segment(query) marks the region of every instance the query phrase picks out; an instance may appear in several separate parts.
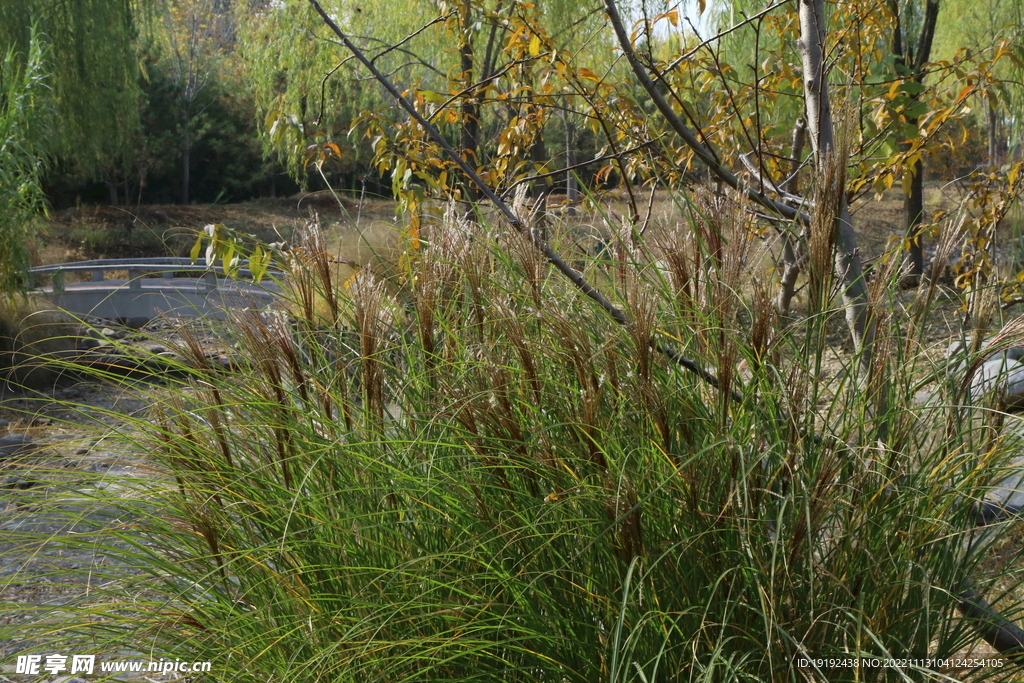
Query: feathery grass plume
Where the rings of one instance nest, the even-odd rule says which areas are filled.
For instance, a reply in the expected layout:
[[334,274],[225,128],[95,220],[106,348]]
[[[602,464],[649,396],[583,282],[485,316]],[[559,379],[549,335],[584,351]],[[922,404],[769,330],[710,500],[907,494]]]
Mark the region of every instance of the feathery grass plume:
[[374,418],[372,423],[374,430],[382,427],[386,408],[385,399],[386,353],[389,345],[388,334],[394,329],[393,306],[381,281],[369,270],[364,269],[355,275],[348,285],[352,304],[352,325],[358,335],[359,343],[360,383],[362,391],[364,411]]
[[696,308],[698,299],[697,286],[697,270],[700,262],[695,260],[700,255],[696,235],[683,220],[678,220],[661,230],[654,232],[653,239],[657,253],[666,263],[672,294],[672,301],[675,305],[677,316],[692,315]]
[[526,381],[534,398],[539,406],[543,398],[541,377],[538,372],[539,362],[532,348],[533,342],[532,335],[528,334],[524,320],[514,309],[508,296],[495,299],[495,324],[499,335],[505,337],[515,350]]
[[440,224],[432,228],[428,241],[420,252],[411,277],[412,283],[413,304],[416,315],[419,337],[424,353],[424,359],[429,368],[433,367],[436,341],[438,316],[443,320],[448,319],[452,307],[456,305],[455,299],[460,277],[458,271],[459,265],[470,243],[472,227],[454,202],[448,205]]
[[[798,658],[952,656],[977,640],[970,623],[956,616],[957,592],[968,575],[981,591],[1018,580],[994,564],[982,564],[981,553],[1006,527],[976,540],[971,508],[1005,476],[1013,454],[1005,440],[986,441],[967,418],[941,431],[953,409],[944,403],[914,414],[918,440],[888,468],[870,421],[875,405],[846,372],[823,372],[832,350],[807,342],[817,318],[777,327],[770,298],[744,265],[746,218],[709,198],[700,212],[687,205],[689,225],[663,228],[654,255],[640,246],[622,260],[633,327],[613,326],[590,298],[541,275],[534,291],[514,244],[492,225],[475,225],[471,237],[434,231],[401,280],[383,281],[365,269],[337,292],[339,325],[291,288],[295,320],[245,312],[232,319],[233,372],[214,371],[198,358],[182,365],[190,378],[153,394],[154,413],[132,417],[120,432],[130,450],[154,458],[168,473],[160,479],[136,482],[126,499],[111,491],[96,493],[116,510],[115,541],[96,532],[75,542],[101,544],[112,561],[90,596],[18,635],[80,635],[98,653],[124,649],[215,663],[210,680],[385,683],[459,681],[543,683],[738,681],[865,681],[865,668],[797,665]],[[652,336],[669,337],[711,363],[755,358],[779,380],[757,382],[725,412],[695,376],[649,353]],[[919,380],[924,361],[915,356],[890,360],[891,382],[901,391]],[[920,662],[900,670],[871,670],[878,680],[930,680],[939,674]],[[429,324],[418,312],[411,335],[386,286],[400,290],[395,298],[431,307]],[[208,411],[213,405],[232,460],[225,460]],[[1003,673],[994,668],[971,670],[972,681]],[[51,507],[59,511],[68,489],[52,492]],[[820,318],[836,312],[826,296]],[[896,425],[903,403],[888,406]]]
[[772,367],[777,367],[779,363],[779,355],[775,344],[778,325],[778,310],[774,303],[768,284],[763,277],[754,276],[750,279],[752,284],[750,305],[751,313],[750,342],[751,355],[749,361],[752,370],[755,374],[765,365]]
[[542,253],[536,247],[537,241],[542,239],[537,210],[528,206],[525,184],[517,188],[512,207],[513,212],[527,228],[526,232],[511,230],[504,237],[508,242],[510,253],[514,255],[532,295],[534,306],[539,311],[543,305],[542,285],[547,276],[548,265]]
[[919,289],[911,316],[916,321],[921,318],[931,305],[937,287],[950,263],[950,258],[955,248],[962,240],[966,214],[961,211],[943,220],[940,225],[940,233],[930,268],[926,287]]
[[808,252],[808,279],[809,315],[816,315],[826,310],[831,297],[834,268],[833,264],[837,227],[836,223],[839,218],[845,198],[844,194],[847,158],[843,154],[843,150],[838,148],[825,153],[816,177],[812,193],[813,209],[811,219]]
[[[339,309],[335,293],[336,285],[333,278],[335,263],[328,251],[324,234],[318,213],[312,212],[310,219],[303,224],[302,229],[296,232],[296,242],[293,250],[302,261],[302,266],[310,270],[315,282],[314,291],[327,305],[328,321],[332,326],[338,322]],[[345,265],[353,265],[350,261]]]
[[[571,371],[563,381],[572,392],[572,398],[566,410],[572,417],[572,434],[588,457],[600,471],[605,472],[608,466],[601,442],[607,425],[603,421],[603,388],[594,361],[595,354],[591,340],[591,331],[574,323],[555,307],[545,311],[544,321],[550,332],[550,337],[556,348],[560,349],[564,364]],[[642,401],[647,406],[654,397],[645,396],[643,387],[649,385],[650,347],[647,338],[641,336],[642,341],[636,343],[635,351],[641,358],[637,363],[636,373]],[[635,328],[645,325],[644,321],[639,321],[630,332],[636,335]],[[653,321],[647,321],[648,335]],[[648,375],[648,379],[643,379],[640,375]]]

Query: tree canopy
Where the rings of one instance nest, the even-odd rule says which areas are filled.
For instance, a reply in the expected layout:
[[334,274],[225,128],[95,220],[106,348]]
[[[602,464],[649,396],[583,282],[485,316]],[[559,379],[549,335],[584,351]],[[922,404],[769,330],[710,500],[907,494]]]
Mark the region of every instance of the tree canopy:
[[47,153],[63,162],[71,173],[86,178],[100,177],[117,164],[124,164],[132,153],[133,133],[138,126],[139,72],[138,34],[131,0],[68,0],[64,2],[49,2],[41,0],[3,0],[0,4],[0,50],[13,50],[23,62],[31,52],[30,43],[33,29],[50,45],[43,68],[48,78],[49,96],[43,105],[53,110],[56,124],[49,132],[46,142]]

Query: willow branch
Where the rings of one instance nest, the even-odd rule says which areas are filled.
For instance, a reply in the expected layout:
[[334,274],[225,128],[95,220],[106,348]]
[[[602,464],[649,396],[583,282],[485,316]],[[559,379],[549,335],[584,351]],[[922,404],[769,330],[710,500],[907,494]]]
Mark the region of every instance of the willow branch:
[[749,24],[759,20],[772,11],[790,2],[790,0],[781,0],[764,9],[760,12],[730,27],[703,41],[692,49],[675,60],[666,68],[666,71],[671,71],[678,67],[681,63],[688,59],[705,47],[725,36]]

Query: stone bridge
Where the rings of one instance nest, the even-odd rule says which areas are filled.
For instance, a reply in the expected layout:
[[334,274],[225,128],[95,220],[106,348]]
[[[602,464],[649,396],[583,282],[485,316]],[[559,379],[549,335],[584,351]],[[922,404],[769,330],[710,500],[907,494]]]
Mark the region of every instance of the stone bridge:
[[[131,327],[140,327],[162,314],[184,317],[226,318],[232,308],[269,308],[280,295],[284,274],[279,271],[268,271],[260,283],[255,283],[246,263],[230,278],[220,266],[207,266],[202,258],[194,264],[189,258],[158,258],[94,260],[37,267],[30,270],[35,295],[80,318],[88,316],[117,321]],[[90,280],[82,282],[68,282],[67,274],[89,274]],[[119,278],[107,279],[108,274],[120,274]],[[48,279],[49,285],[35,286]],[[126,271],[127,279],[121,279]]]

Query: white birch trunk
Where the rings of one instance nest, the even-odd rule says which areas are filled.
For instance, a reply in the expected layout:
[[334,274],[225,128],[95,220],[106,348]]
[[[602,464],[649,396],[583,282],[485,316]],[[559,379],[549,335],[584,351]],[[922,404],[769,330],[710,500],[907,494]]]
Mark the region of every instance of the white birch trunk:
[[[828,87],[822,56],[825,39],[825,20],[823,0],[800,0],[799,9],[801,29],[800,50],[803,62],[806,114],[810,140],[817,168],[821,168],[828,155],[836,153]],[[856,235],[847,203],[843,200],[837,225],[834,263],[836,274],[843,286],[842,294],[847,320],[856,349],[860,354],[861,369],[867,370],[871,363],[871,349],[874,335],[873,326],[868,319],[868,300],[861,262],[856,243]],[[844,192],[846,188],[838,187],[835,191]]]

